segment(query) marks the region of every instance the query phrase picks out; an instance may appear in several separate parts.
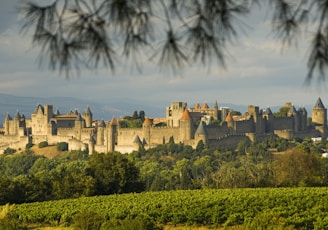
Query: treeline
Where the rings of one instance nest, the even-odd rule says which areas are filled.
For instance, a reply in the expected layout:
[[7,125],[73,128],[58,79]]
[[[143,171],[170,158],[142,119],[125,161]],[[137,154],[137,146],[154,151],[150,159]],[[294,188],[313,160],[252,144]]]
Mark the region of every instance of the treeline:
[[[0,156],[0,204],[11,203],[21,203],[50,200],[73,198],[88,196],[126,193],[133,192],[187,189],[224,188],[286,187],[309,186],[328,186],[328,160],[320,156],[326,147],[325,143],[313,143],[310,139],[289,141],[280,138],[272,137],[265,141],[258,143],[252,143],[245,141],[239,143],[235,150],[207,148],[202,142],[198,143],[197,148],[193,149],[180,143],[176,144],[173,139],[167,143],[146,151],[141,145],[140,150],[127,155],[114,152],[106,154],[98,153],[90,156],[86,153],[81,151],[72,151],[63,156],[50,159],[43,156],[34,155],[32,151],[28,149],[21,154],[5,155]],[[273,150],[286,151],[282,154],[272,154]]]

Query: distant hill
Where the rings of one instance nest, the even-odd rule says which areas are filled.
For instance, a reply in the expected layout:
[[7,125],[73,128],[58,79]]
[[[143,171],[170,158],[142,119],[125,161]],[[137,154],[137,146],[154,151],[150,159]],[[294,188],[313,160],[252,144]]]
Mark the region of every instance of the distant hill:
[[139,111],[142,110],[146,112],[146,116],[154,117],[158,117],[165,116],[165,105],[161,105],[158,107],[146,105],[141,102],[134,100],[126,99],[114,100],[108,103],[100,103],[89,100],[85,100],[76,98],[68,97],[22,97],[5,94],[0,94],[0,126],[8,113],[13,117],[17,111],[21,114],[23,114],[28,118],[30,118],[31,114],[39,103],[40,105],[48,104],[53,105],[54,110],[58,109],[60,113],[64,114],[72,110],[77,110],[82,113],[85,109],[89,106],[93,114],[93,119],[99,119],[110,120],[114,116],[117,118],[128,115],[132,115],[135,110]]
[[[132,115],[135,110],[139,111],[143,110],[147,116],[154,117],[165,117],[165,108],[171,104],[171,102],[164,103],[148,104],[142,101],[139,101],[135,99],[125,98],[109,98],[107,103],[68,97],[23,97],[0,93],[0,127],[1,127],[4,119],[8,112],[13,117],[17,111],[21,114],[23,114],[28,118],[30,118],[31,114],[38,104],[44,105],[45,104],[49,104],[53,105],[54,110],[59,110],[59,112],[63,114],[75,109],[82,113],[88,105],[93,113],[93,119],[99,119],[110,120],[113,116],[117,118],[128,115]],[[219,107],[228,107],[234,110],[239,111],[243,114],[247,111],[247,105],[237,105],[229,103],[219,103]],[[273,112],[278,111],[283,105],[270,107]],[[308,116],[311,116],[311,105],[305,106],[308,112]],[[189,107],[193,107],[192,102],[187,102]],[[211,108],[213,104],[208,103]]]

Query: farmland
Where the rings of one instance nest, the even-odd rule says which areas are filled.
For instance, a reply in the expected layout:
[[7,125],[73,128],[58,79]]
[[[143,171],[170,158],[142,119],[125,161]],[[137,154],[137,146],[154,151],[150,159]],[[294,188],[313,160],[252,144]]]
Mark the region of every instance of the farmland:
[[24,223],[50,225],[71,225],[75,215],[85,212],[97,213],[105,221],[114,220],[133,220],[140,217],[149,219],[158,226],[163,226],[167,224],[193,226],[191,225],[220,227],[241,226],[250,229],[254,226],[290,227],[294,229],[325,229],[328,224],[328,188],[272,188],[250,189],[229,189],[189,190],[135,193],[115,195],[88,197],[15,205],[12,212]]

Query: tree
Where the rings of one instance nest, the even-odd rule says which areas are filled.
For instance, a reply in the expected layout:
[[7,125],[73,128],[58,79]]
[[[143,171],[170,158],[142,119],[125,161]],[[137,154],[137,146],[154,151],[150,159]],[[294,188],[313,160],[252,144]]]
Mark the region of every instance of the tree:
[[114,152],[109,154],[93,154],[90,159],[89,163],[92,176],[96,181],[97,194],[111,194],[115,193],[136,192],[143,190],[143,185],[139,179],[139,172],[138,168],[123,155],[119,153]]
[[[48,3],[40,0],[38,3],[26,2],[21,6],[24,21],[23,30],[33,30],[33,44],[41,48],[41,61],[47,60],[51,70],[65,71],[67,75],[75,67],[78,71],[81,66],[96,69],[101,61],[113,71],[119,62],[119,56],[130,62],[139,70],[143,69],[138,58],[144,54],[151,60],[155,60],[161,68],[171,67],[174,72],[188,64],[200,62],[205,66],[215,60],[218,65],[225,67],[226,46],[236,40],[239,28],[245,30],[250,27],[242,22],[242,18],[250,14],[255,5],[267,5],[272,13],[272,30],[282,40],[282,44],[290,46],[296,44],[301,32],[308,30],[313,34],[310,44],[307,79],[311,79],[314,73],[318,73],[320,79],[324,79],[326,69],[328,65],[327,20],[328,13],[326,0],[309,1],[281,0],[262,1],[256,0],[206,0],[160,0],[156,1],[148,0],[101,0],[97,1],[87,0],[72,1],[64,0],[53,0]],[[116,50],[122,50],[121,56]]]

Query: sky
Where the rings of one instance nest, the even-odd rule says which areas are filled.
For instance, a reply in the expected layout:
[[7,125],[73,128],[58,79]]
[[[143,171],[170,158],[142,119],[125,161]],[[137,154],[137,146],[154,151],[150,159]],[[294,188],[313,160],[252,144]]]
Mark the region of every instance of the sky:
[[212,104],[217,100],[219,105],[223,103],[231,103],[237,105],[256,105],[262,108],[278,106],[282,106],[287,102],[292,102],[297,107],[307,105],[314,105],[319,96],[327,107],[328,105],[326,83],[319,83],[314,79],[309,87],[304,84],[307,72],[306,62],[307,40],[310,34],[304,35],[297,48],[285,49],[283,53],[281,42],[270,33],[271,24],[267,9],[261,8],[256,8],[251,16],[244,21],[252,27],[245,33],[239,34],[238,41],[228,46],[229,55],[226,64],[226,69],[212,64],[210,71],[197,65],[191,65],[184,69],[181,75],[173,75],[167,72],[158,70],[155,63],[146,63],[141,74],[123,65],[113,74],[110,70],[101,68],[96,72],[85,70],[78,76],[72,76],[68,79],[57,72],[52,72],[45,66],[39,66],[37,59],[39,52],[31,46],[31,40],[29,34],[19,33],[20,25],[15,7],[19,0],[0,0],[1,5],[0,10],[0,92],[17,96],[40,97],[73,97],[108,103],[108,105],[121,98],[134,100],[150,105],[161,105],[163,109],[174,101],[186,101],[191,108],[196,102]]

